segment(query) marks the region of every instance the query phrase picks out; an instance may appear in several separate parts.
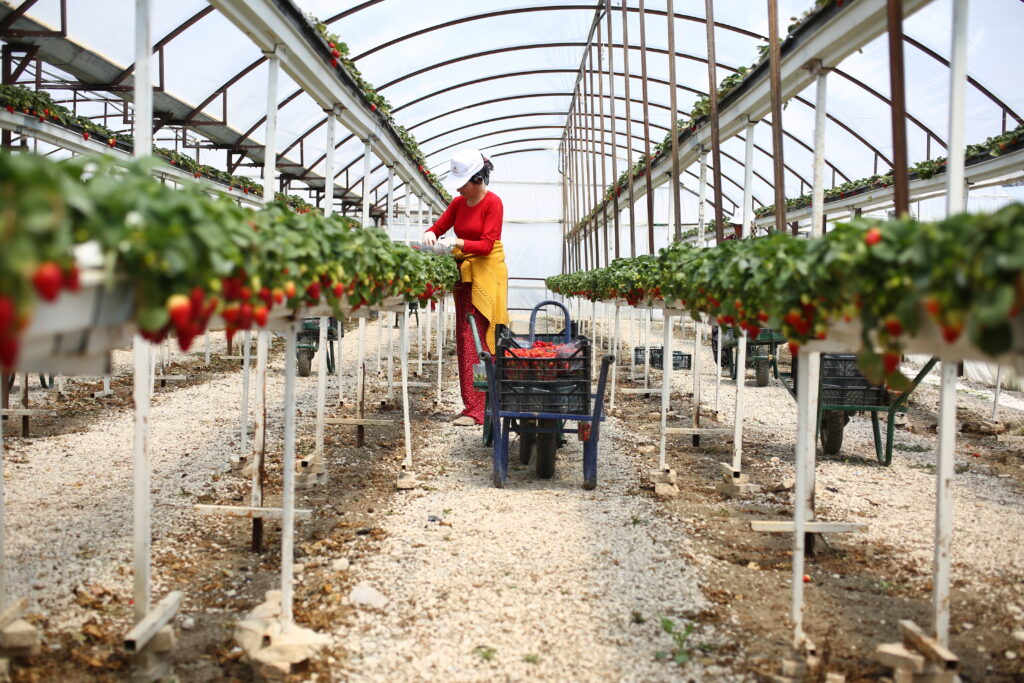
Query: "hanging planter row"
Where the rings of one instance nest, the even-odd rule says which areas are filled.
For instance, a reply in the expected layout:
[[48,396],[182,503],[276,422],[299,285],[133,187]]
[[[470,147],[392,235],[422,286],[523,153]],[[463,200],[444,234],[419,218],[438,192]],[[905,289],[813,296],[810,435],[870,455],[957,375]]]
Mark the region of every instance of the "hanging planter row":
[[[294,212],[283,203],[272,203],[262,210],[242,208],[226,197],[211,197],[200,182],[173,189],[151,178],[150,171],[158,161],[147,159],[122,168],[105,159],[78,158],[58,163],[30,153],[0,155],[0,298],[0,366],[15,368],[22,345],[42,337],[52,340],[56,333],[90,328],[98,324],[99,298],[61,306],[61,298],[93,287],[91,296],[99,297],[102,290],[129,290],[129,307],[117,296],[119,315],[103,319],[107,328],[131,321],[141,335],[155,342],[173,334],[185,350],[194,338],[214,324],[228,332],[268,326],[270,320],[297,315],[303,307],[327,305],[337,316],[388,301],[436,299],[453,286],[458,272],[452,259],[394,244],[381,229],[359,229],[351,218]],[[68,317],[72,308],[85,315]]]
[[810,240],[778,233],[759,239],[726,242],[717,247],[703,248],[677,243],[661,250],[658,256],[615,260],[608,268],[549,277],[548,287],[558,294],[597,300],[625,299],[632,304],[661,300],[665,305],[686,308],[696,319],[703,315],[756,337],[762,327],[778,328],[794,345],[828,339],[859,350],[862,368],[868,377],[899,389],[909,384],[899,372],[900,354],[921,349],[911,341],[919,336],[930,339],[929,353],[960,358],[996,358],[1024,352],[1024,329],[1020,315],[1024,300],[1024,204],[1013,204],[993,214],[953,216],[938,222],[920,222],[909,219],[881,222],[859,219],[840,225],[823,237]]

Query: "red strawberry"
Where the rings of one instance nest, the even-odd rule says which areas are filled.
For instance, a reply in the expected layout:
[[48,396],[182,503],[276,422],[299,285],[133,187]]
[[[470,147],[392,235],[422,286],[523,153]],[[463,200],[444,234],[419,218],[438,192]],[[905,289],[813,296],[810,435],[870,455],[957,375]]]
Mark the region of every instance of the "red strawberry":
[[760,311],[757,317],[759,321],[763,323],[768,321],[769,320],[769,316],[766,312],[762,311]]
[[9,114],[10,113],[14,113],[14,107],[10,105],[8,105],[5,107]]
[[274,288],[272,291],[273,299],[276,304],[282,304],[284,300],[285,296],[284,290],[280,288]]
[[80,273],[77,265],[73,265],[62,274],[62,283],[64,288],[74,292],[80,291]]
[[173,325],[180,335],[183,330],[187,330],[192,320],[193,307],[189,297],[182,294],[172,294],[167,300],[166,307],[171,319]]
[[242,286],[239,290],[239,298],[244,301],[250,301],[252,298],[252,291],[250,287],[246,286]]
[[793,342],[789,342],[788,347],[790,352],[793,357],[796,357],[798,354],[800,346],[798,343]]
[[753,326],[748,326],[747,330],[750,338],[756,340],[762,330],[759,327]]
[[901,356],[899,353],[889,352],[885,352],[883,355],[884,374],[891,374],[896,372],[899,368],[901,360]]
[[341,55],[340,51],[336,49],[331,49],[331,53],[334,58],[339,58]]
[[205,293],[202,287],[195,286],[189,295],[189,299],[192,306],[193,314],[197,316],[201,313],[203,302],[205,298]]
[[58,296],[62,280],[62,274],[58,265],[51,260],[40,265],[37,269],[33,277],[33,283],[38,294],[46,301],[54,301]]
[[924,306],[927,312],[934,317],[938,317],[941,313],[941,305],[935,297],[927,297],[924,301]]
[[13,336],[0,336],[0,367],[7,369],[13,369],[18,355],[19,347],[19,342],[17,338]]
[[259,305],[253,311],[253,318],[257,325],[261,327],[265,326],[267,322],[269,311],[266,305]]
[[285,285],[284,290],[285,296],[289,299],[294,299],[296,295],[296,286],[294,281],[288,281]]
[[334,296],[339,299],[343,296],[344,290],[344,285],[339,282],[335,283],[332,289]]
[[114,148],[116,144],[116,139],[112,137],[108,139],[108,145],[112,148]]
[[314,281],[308,285],[306,289],[306,293],[309,298],[314,301],[318,301],[320,297],[321,291],[321,285],[318,281]]
[[866,245],[870,247],[875,245],[882,240],[882,234],[879,228],[873,226],[866,231],[864,239]]
[[941,325],[941,332],[943,337],[946,342],[951,344],[955,342],[963,332],[963,323],[953,323],[955,324]]
[[239,311],[238,322],[238,327],[241,329],[247,329],[251,327],[253,318],[253,306],[247,302],[241,304]]
[[88,131],[84,131],[86,132],[83,132],[83,139],[87,141],[90,137],[90,133]]
[[268,307],[272,306],[273,302],[273,295],[268,287],[265,286],[260,289],[258,296],[264,303]]
[[888,333],[892,336],[900,336],[903,332],[902,324],[898,319],[891,317],[886,319],[885,323],[885,327]]
[[330,60],[330,64],[332,68],[337,68],[338,66],[338,61],[335,57]]
[[378,107],[377,106],[375,103],[371,103],[370,105],[371,111],[376,112]]
[[11,327],[15,319],[16,310],[13,300],[7,295],[0,294],[0,336],[4,335]]
[[236,305],[230,306],[224,308],[221,314],[225,322],[229,326],[236,326],[238,321],[240,312],[239,306]]

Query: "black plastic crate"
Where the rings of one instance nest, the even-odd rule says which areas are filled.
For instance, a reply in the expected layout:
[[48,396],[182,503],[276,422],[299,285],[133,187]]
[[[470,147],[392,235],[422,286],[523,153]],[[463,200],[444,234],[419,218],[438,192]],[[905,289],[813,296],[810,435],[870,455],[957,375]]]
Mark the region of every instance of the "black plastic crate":
[[579,342],[579,348],[569,356],[553,358],[526,358],[509,356],[509,352],[523,348],[516,338],[506,336],[498,339],[498,355],[496,361],[496,372],[498,389],[502,410],[522,412],[540,412],[579,415],[590,415],[591,395],[590,383],[592,362],[592,348],[590,340],[584,337],[579,337],[572,341]]
[[[819,403],[826,405],[841,406],[881,406],[888,405],[889,399],[888,393],[884,386],[875,386],[870,383],[861,371],[855,354],[822,354],[820,370],[821,380],[819,396]],[[793,357],[792,362],[793,387],[795,389],[798,370],[797,357]]]
[[[678,350],[673,350],[673,370],[687,370],[691,369],[692,361],[692,355]],[[657,369],[663,369],[663,348],[660,346],[650,346],[651,353],[650,366]],[[645,357],[645,347],[634,347],[634,360],[636,365],[643,365]]]

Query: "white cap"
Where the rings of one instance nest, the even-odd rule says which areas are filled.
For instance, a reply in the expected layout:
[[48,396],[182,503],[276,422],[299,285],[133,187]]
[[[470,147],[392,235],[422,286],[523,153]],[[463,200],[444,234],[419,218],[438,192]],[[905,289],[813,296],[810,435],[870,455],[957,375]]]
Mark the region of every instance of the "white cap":
[[450,170],[443,182],[445,189],[454,194],[474,176],[484,168],[485,158],[479,150],[473,149],[464,149],[456,152],[452,157]]

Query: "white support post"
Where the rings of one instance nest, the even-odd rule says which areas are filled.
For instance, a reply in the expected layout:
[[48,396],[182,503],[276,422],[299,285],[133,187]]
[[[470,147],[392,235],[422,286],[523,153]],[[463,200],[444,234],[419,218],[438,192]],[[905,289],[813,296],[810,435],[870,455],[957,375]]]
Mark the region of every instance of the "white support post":
[[445,298],[443,294],[437,303],[438,327],[436,338],[436,354],[437,376],[436,403],[440,404],[442,397],[442,375],[443,353],[444,331],[444,306]]
[[278,113],[278,87],[280,67],[280,60],[277,50],[283,49],[279,46],[273,51],[263,53],[267,57],[268,69],[266,115],[263,190],[263,201],[265,205],[273,201],[275,197],[277,142],[276,137]]
[[361,182],[362,205],[361,222],[361,227],[368,227],[370,223],[370,202],[369,193],[370,189],[371,155],[372,150],[371,139],[367,138],[364,142],[363,175]]
[[5,526],[6,522],[4,462],[5,458],[3,428],[4,420],[0,418],[0,610],[5,609],[9,603],[7,595],[7,575]]
[[401,388],[403,412],[403,428],[405,447],[405,454],[402,467],[407,472],[411,471],[412,463],[411,425],[410,416],[408,386],[409,345],[408,324],[409,315],[407,306],[404,306],[403,317],[400,332],[401,364]]
[[393,328],[397,321],[396,313],[391,312],[387,312],[387,354],[388,354],[386,366],[387,376],[387,384],[386,403],[391,404],[394,398],[394,357]]
[[827,72],[819,62],[817,67],[815,113],[812,203],[812,214],[811,237],[821,237],[824,233],[824,169],[825,147],[825,134],[827,107]]
[[322,458],[324,453],[325,433],[325,416],[328,370],[327,355],[329,318],[322,315],[319,319],[319,330],[317,362],[317,393],[314,458]]
[[698,196],[698,234],[695,244],[704,246],[708,246],[705,240],[706,227],[705,216],[705,209],[707,189],[707,151],[701,148],[700,155],[699,179]]
[[644,337],[644,345],[645,349],[644,362],[644,389],[650,389],[650,356],[651,352],[650,337],[653,315],[653,308],[648,308],[645,322]]
[[[150,401],[153,384],[153,361],[152,346],[139,335],[135,335],[133,343],[134,377],[133,514],[133,574],[134,623],[142,621],[150,610],[151,594],[150,572],[151,568],[151,474],[149,432]],[[134,158],[142,158],[152,155],[153,105],[151,59],[152,52],[150,0],[135,0],[135,33],[134,116]]]
[[344,385],[343,362],[344,355],[343,332],[343,324],[341,320],[337,320],[337,349],[335,371],[338,393],[338,400],[337,405],[344,405]]
[[[735,404],[733,450],[732,467],[734,472],[740,472],[742,465],[742,438],[744,411],[743,395],[745,384],[745,371],[747,340],[747,333],[741,330],[741,334],[737,342],[735,364],[737,371]],[[721,349],[723,337],[719,336],[719,349]]]
[[803,585],[805,550],[805,533],[808,519],[813,509],[814,485],[809,479],[809,473],[813,467],[818,398],[818,379],[820,364],[820,353],[801,348],[798,353],[797,401],[798,407],[798,429],[795,459],[794,530],[791,580],[792,590],[791,618],[794,625],[794,648],[800,649],[805,641],[803,626],[804,607],[803,596]]
[[252,481],[250,502],[252,507],[261,507],[263,503],[262,487],[266,448],[266,425],[267,419],[266,396],[266,384],[269,349],[270,332],[262,330],[257,333],[257,362],[254,422],[254,444],[252,464]]
[[424,343],[426,359],[430,360],[432,352],[432,336],[433,332],[432,319],[433,318],[431,308],[432,302],[429,300],[424,302],[424,310],[426,318],[425,343]]
[[992,416],[992,420],[995,421],[998,419],[998,415],[1003,369],[1001,365],[997,365],[996,379],[994,392]]
[[417,311],[417,342],[418,364],[416,373],[417,377],[422,377],[423,373],[424,349],[424,329],[422,317],[419,313],[422,313],[422,308]]
[[387,189],[386,200],[387,226],[389,235],[391,234],[392,218],[394,215],[394,184],[395,174],[393,165],[387,166]]
[[[700,428],[701,385],[702,359],[701,353],[703,325],[703,322],[695,322],[694,329],[694,339],[692,364],[693,386],[692,426],[695,430]],[[694,445],[699,445],[699,435],[695,434],[693,438]]]
[[134,579],[133,592],[135,624],[141,621],[150,610],[150,551],[151,535],[150,502],[151,479],[149,443],[149,430],[150,398],[152,385],[150,381],[151,363],[151,344],[137,334],[133,343],[134,369],[134,426],[133,477]]
[[377,322],[376,345],[375,374],[379,376],[382,368],[384,332],[383,327],[386,316],[382,312],[378,312]]
[[[365,417],[364,412],[365,402],[365,356],[366,334],[366,317],[360,317],[358,331],[358,343],[356,377],[357,385],[356,391],[357,411],[357,417],[361,419]],[[359,430],[363,429],[360,425]]]
[[333,212],[335,184],[334,180],[335,164],[335,146],[337,115],[337,108],[327,111],[326,134],[326,147],[324,173],[325,183],[322,211],[325,217],[330,217]]
[[296,400],[295,396],[296,372],[297,323],[291,323],[286,333],[285,354],[284,418],[283,476],[281,538],[281,630],[284,631],[291,627],[293,619],[293,585],[295,494],[295,450]]
[[[936,462],[936,507],[933,579],[933,607],[932,634],[942,647],[949,647],[951,552],[953,530],[952,507],[952,492],[956,435],[956,363],[942,361],[941,368],[940,399],[938,432],[939,440]],[[966,206],[964,171],[964,126],[967,65],[967,30],[968,0],[953,0],[950,75],[950,90],[947,177],[947,216],[962,212]]]
[[744,240],[750,236],[753,219],[753,194],[752,190],[753,176],[754,135],[756,122],[748,120],[746,129],[745,144],[743,214],[743,224],[741,230],[741,236]]
[[630,381],[636,381],[636,371],[635,348],[640,347],[640,329],[636,322],[636,315],[637,311],[635,307],[630,306],[629,323],[628,327],[629,329],[628,337],[633,342],[630,346],[629,352],[630,354]]
[[251,369],[250,357],[251,353],[251,332],[247,329],[243,335],[243,362],[242,385],[240,431],[241,446],[239,454],[239,461],[247,459],[248,453],[249,413],[249,392]]
[[[716,350],[715,359],[716,366],[715,371],[715,415],[717,420],[720,413],[720,399],[721,369],[722,365],[721,361],[723,348],[724,336],[724,328],[718,324],[718,342]],[[742,377],[744,369],[741,366],[737,366],[738,377]]]
[[[406,183],[405,195],[403,199],[405,224],[405,231],[404,243],[408,245],[410,241],[411,211],[410,205],[411,201],[411,197],[409,193],[411,189],[411,184],[407,182]],[[419,238],[417,235],[417,242]]]
[[210,333],[208,329],[204,334],[204,356],[205,366],[209,367],[211,360],[211,354]]
[[615,358],[612,364],[611,371],[610,411],[614,411],[616,404],[617,374],[617,370],[619,362],[619,358],[621,327],[621,313],[619,303],[614,304],[614,340],[611,352]]
[[661,433],[659,455],[659,471],[665,472],[666,467],[667,425],[667,414],[669,409],[672,373],[672,345],[673,339],[671,319],[666,309],[663,315],[662,381],[661,392]]

